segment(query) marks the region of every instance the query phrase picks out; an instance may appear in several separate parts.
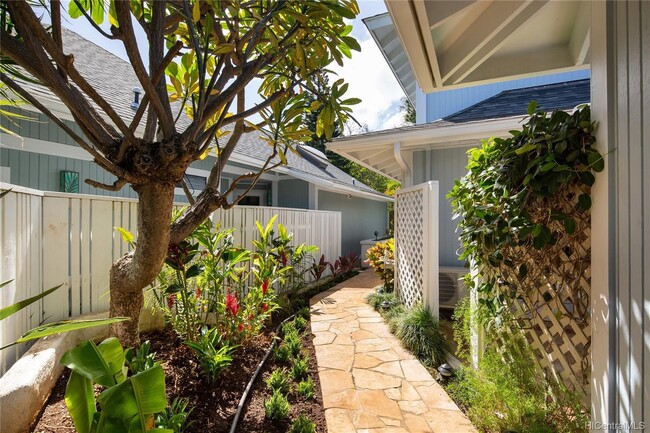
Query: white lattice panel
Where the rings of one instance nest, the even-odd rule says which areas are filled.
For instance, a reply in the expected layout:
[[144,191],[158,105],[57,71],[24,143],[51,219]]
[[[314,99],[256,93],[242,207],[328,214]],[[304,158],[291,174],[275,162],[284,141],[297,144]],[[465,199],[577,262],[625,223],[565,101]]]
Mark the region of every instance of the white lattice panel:
[[439,307],[438,280],[438,181],[431,181],[416,186],[400,190],[396,193],[395,202],[395,288],[400,299],[407,307],[411,307],[420,302],[425,302],[437,317]]

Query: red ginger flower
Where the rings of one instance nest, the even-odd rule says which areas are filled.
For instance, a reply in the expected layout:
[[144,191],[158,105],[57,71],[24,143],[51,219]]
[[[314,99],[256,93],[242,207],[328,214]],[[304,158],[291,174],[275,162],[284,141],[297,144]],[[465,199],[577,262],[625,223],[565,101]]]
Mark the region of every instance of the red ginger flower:
[[262,284],[262,292],[264,295],[267,294],[269,287],[269,280],[267,279],[265,279]]
[[168,308],[170,308],[171,309],[174,305],[174,295],[169,295],[167,301]]
[[237,315],[238,312],[240,307],[239,302],[234,294],[228,293],[226,297],[226,300],[225,305],[227,310],[231,313],[233,317]]
[[263,314],[265,312],[268,310],[268,306],[265,302],[264,304],[263,302],[261,310]]

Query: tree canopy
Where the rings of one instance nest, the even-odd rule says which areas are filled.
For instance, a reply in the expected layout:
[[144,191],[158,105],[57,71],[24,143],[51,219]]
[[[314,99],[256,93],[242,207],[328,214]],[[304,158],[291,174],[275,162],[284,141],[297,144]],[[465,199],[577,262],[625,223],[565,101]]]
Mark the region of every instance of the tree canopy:
[[[348,86],[340,79],[325,89],[318,89],[316,81],[332,61],[340,64],[360,47],[344,19],[353,19],[359,11],[355,0],[174,0],[162,1],[71,0],[67,13],[74,19],[87,20],[102,37],[121,42],[144,94],[132,120],[122,117],[94,84],[94,77],[81,74],[75,65],[75,53],[64,50],[62,31],[63,4],[58,0],[44,1],[46,21],[27,0],[0,0],[0,79],[16,96],[29,102],[64,130],[104,169],[118,178],[111,186],[89,179],[85,181],[96,187],[116,191],[129,183],[139,196],[139,220],[137,248],[116,262],[111,271],[111,315],[120,314],[160,270],[169,244],[179,243],[214,210],[237,204],[227,198],[241,180],[252,188],[262,172],[286,161],[285,153],[293,150],[295,142],[308,141],[311,135],[302,124],[303,112],[318,112],[316,127],[317,133],[331,139],[336,123],[344,124],[358,99],[344,97]],[[273,150],[258,173],[247,173],[235,179],[224,194],[219,190],[220,175],[243,133],[258,131]],[[174,186],[182,181],[187,166],[210,153],[216,157],[205,188],[183,215],[170,225]],[[78,134],[49,109],[23,78],[37,81],[65,105],[84,134]],[[147,37],[146,57],[140,52],[136,37],[139,26]],[[246,105],[246,93],[255,90],[262,101],[252,107]],[[138,330],[136,314],[133,309],[127,312]],[[261,80],[258,89],[251,88],[254,78]]]

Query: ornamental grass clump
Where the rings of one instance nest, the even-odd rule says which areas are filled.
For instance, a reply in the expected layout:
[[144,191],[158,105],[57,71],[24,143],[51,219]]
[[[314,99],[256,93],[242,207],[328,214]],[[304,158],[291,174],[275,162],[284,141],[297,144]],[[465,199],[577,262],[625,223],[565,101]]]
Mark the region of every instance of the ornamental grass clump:
[[312,399],[315,394],[315,387],[311,377],[308,376],[307,378],[301,381],[297,385],[296,390],[298,394],[306,399]]
[[275,370],[269,375],[265,381],[267,388],[275,393],[277,391],[283,394],[287,394],[291,387],[291,382],[288,371],[284,368],[280,368]]
[[308,361],[307,357],[297,357],[292,360],[291,375],[295,381],[299,381],[307,376],[309,368]]
[[303,414],[300,414],[296,419],[290,428],[289,433],[316,433],[316,424]]
[[270,419],[284,419],[288,418],[290,410],[290,405],[285,395],[281,391],[275,390],[271,396],[263,402],[266,417]]
[[430,310],[422,304],[418,304],[410,310],[408,310],[402,315],[396,317],[396,329],[395,334],[401,340],[402,344],[421,360],[425,365],[433,367],[437,366],[445,362],[447,345],[445,337],[440,328],[438,320],[434,317]]

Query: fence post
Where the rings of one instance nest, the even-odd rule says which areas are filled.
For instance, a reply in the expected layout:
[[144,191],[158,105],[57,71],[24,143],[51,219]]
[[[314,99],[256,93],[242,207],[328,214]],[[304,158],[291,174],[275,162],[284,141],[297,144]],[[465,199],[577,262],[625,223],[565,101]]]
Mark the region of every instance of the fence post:
[[395,287],[400,300],[409,308],[421,301],[431,310],[436,318],[439,314],[439,260],[438,249],[439,227],[439,186],[437,181],[430,181],[425,183],[396,191],[395,199]]
[[470,291],[470,352],[471,364],[474,369],[478,369],[484,350],[484,331],[477,317],[478,301],[479,298],[478,289],[480,282],[480,277],[478,269],[472,260],[470,263],[470,276],[473,282],[473,286]]

